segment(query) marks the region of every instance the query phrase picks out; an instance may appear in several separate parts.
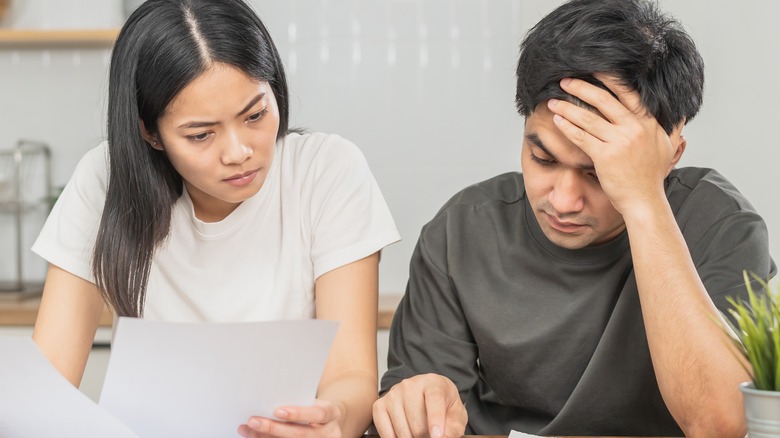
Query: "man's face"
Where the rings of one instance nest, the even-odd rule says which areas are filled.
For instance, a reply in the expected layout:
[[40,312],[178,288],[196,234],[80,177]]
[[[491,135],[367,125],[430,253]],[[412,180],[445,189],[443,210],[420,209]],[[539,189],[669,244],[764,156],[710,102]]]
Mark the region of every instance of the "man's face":
[[527,196],[536,218],[546,237],[556,245],[569,249],[577,249],[606,243],[622,233],[625,228],[623,218],[615,209],[600,185],[591,158],[564,136],[553,123],[553,113],[548,110],[546,101],[539,104],[535,110],[526,120],[521,163]]

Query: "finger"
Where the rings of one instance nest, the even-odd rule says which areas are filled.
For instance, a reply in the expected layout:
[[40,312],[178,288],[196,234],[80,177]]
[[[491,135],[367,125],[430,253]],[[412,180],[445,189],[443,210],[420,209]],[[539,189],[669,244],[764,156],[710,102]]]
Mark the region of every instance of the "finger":
[[314,431],[311,425],[271,420],[271,419],[260,417],[251,417],[247,424],[250,430],[259,436],[288,437],[286,436],[304,437],[312,435]]
[[403,406],[399,409],[395,409],[388,411],[392,424],[393,430],[395,434],[398,438],[410,438],[415,437],[407,421],[406,413],[403,410]]
[[396,397],[392,395],[389,398],[386,394],[387,400],[387,412],[391,420],[394,433],[398,438],[409,438],[414,436],[408,422],[406,412],[404,405],[409,401],[404,399],[404,397]]
[[439,390],[429,390],[424,394],[425,400],[425,407],[427,419],[428,430],[431,438],[441,438],[444,434],[446,419],[447,402],[445,393]]
[[248,426],[246,424],[242,424],[238,429],[239,435],[245,438],[263,438],[268,437],[268,435],[262,434],[253,430]]
[[444,434],[444,438],[458,438],[464,435],[467,423],[468,423],[468,414],[458,394],[458,396],[448,409],[446,419]]
[[642,103],[640,94],[634,89],[623,84],[621,80],[616,76],[605,73],[594,73],[594,77],[600,81],[616,95],[625,108],[629,110],[632,114],[639,115],[646,115],[646,109]]
[[557,128],[573,143],[585,152],[590,157],[593,159],[594,153],[598,154],[599,150],[599,145],[603,145],[603,142],[598,139],[560,115],[556,114],[553,117],[553,121]]
[[411,431],[413,437],[423,437],[428,436],[429,431],[426,411],[427,407],[425,397],[426,388],[421,388],[413,392],[406,392],[404,396],[405,398],[403,405],[408,426]]
[[550,99],[547,103],[548,108],[554,113],[560,115],[601,141],[608,141],[610,133],[614,132],[614,126],[608,121],[600,115],[593,111],[578,106],[566,101],[555,99]]
[[385,438],[397,438],[393,427],[393,423],[385,407],[384,403],[380,403],[381,400],[374,404],[373,417],[374,424],[380,437]]
[[464,436],[467,422],[465,418],[460,418],[453,416],[452,418],[448,418],[444,431],[443,438],[459,438]]
[[318,403],[312,406],[286,406],[278,408],[274,411],[274,416],[283,420],[304,423],[310,423],[325,424],[338,418],[338,409],[331,403]]
[[560,85],[563,90],[587,103],[599,111],[606,120],[613,123],[632,114],[619,99],[617,99],[609,91],[581,79],[565,78],[560,81]]

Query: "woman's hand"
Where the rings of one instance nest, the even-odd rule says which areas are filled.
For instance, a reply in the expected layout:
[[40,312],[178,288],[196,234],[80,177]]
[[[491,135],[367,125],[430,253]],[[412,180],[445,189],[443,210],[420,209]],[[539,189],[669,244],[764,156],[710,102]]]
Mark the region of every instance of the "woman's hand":
[[271,437],[293,437],[297,438],[314,437],[327,437],[340,438],[342,434],[339,421],[343,414],[335,403],[323,400],[316,400],[313,406],[286,406],[275,409],[274,414],[278,419],[273,419],[262,417],[252,417],[244,424],[239,427],[238,432],[241,436],[250,438]]

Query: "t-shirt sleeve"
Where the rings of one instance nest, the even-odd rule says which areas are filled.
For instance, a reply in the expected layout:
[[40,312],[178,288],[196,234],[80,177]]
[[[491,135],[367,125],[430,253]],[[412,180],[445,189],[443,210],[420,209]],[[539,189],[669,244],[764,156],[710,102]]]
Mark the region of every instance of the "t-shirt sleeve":
[[432,223],[425,226],[413,254],[410,265],[410,275],[406,292],[395,312],[389,335],[388,368],[381,380],[380,394],[384,394],[402,380],[419,374],[434,373],[446,376],[456,385],[463,401],[476,384],[478,377],[477,364],[478,348],[458,297],[446,269],[446,235],[441,220],[434,219]]
[[50,263],[81,278],[94,283],[91,267],[92,254],[105,199],[107,183],[107,150],[104,142],[90,151],[80,160],[72,176],[59,197],[32,247],[32,251]]
[[[769,253],[768,232],[765,222],[755,211],[741,209],[720,217],[697,238],[690,250],[701,280],[717,308],[724,313],[730,306],[726,297],[743,299],[747,297],[747,290],[742,271],[747,271],[767,280],[776,274],[776,267]],[[760,288],[754,280],[753,286]]]
[[311,252],[315,279],[327,272],[366,257],[399,240],[400,236],[385,200],[363,154],[354,144],[338,136],[328,135],[317,151],[310,170],[311,184],[310,220],[311,228]]

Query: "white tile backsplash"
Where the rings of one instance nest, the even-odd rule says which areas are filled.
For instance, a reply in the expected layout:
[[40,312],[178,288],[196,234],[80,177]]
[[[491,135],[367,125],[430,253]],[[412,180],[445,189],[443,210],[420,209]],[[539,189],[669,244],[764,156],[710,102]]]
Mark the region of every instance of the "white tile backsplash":
[[120,27],[124,20],[122,0],[12,0],[8,16],[4,20],[3,24],[7,27],[24,29],[28,28],[39,29],[105,28]]
[[[287,68],[291,95],[291,125],[344,135],[362,148],[391,208],[404,240],[384,250],[380,284],[381,291],[400,292],[405,288],[408,261],[421,228],[453,193],[467,185],[505,171],[518,170],[523,121],[514,110],[514,71],[518,46],[526,29],[561,0],[256,0],[252,2],[273,35]],[[780,30],[771,19],[780,13],[780,3],[769,0],[738,2],[715,0],[707,5],[717,16],[704,18],[695,3],[684,0],[663,0],[661,5],[682,21],[695,37],[709,68],[704,110],[685,130],[689,146],[682,164],[717,167],[750,198],[769,223],[770,231],[780,229],[780,209],[766,193],[779,157],[773,128],[779,116],[780,85],[763,74],[780,68],[773,44],[780,39]],[[104,138],[107,65],[110,52],[105,49],[26,49],[0,48],[0,148],[12,147],[18,138],[38,139],[50,143],[54,149],[54,184],[65,184],[81,155]],[[3,21],[3,27],[66,28],[100,28],[120,26],[123,20],[122,0],[14,0],[11,17]],[[0,282],[11,265],[8,220],[0,214]],[[25,277],[41,279],[46,266],[30,253],[25,257]],[[30,244],[37,233],[33,219],[24,237]],[[772,232],[772,252],[779,255],[780,241]]]

